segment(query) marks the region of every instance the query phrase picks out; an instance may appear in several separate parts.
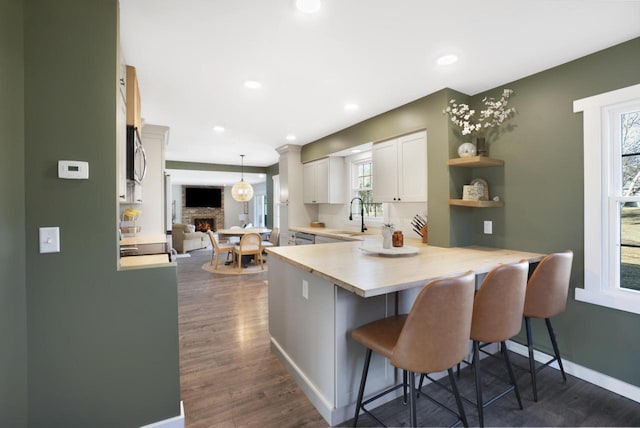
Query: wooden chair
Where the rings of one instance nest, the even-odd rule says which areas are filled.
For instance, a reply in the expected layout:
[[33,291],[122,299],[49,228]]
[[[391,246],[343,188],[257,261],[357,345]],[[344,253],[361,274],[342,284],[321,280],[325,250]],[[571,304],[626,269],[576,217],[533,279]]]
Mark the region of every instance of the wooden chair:
[[[367,324],[356,329],[351,334],[353,339],[365,346],[367,350],[359,389],[353,426],[355,427],[361,410],[373,417],[380,425],[384,425],[363,406],[401,387],[406,391],[407,379],[409,384],[410,426],[417,427],[415,373],[434,373],[447,370],[458,409],[458,415],[464,426],[468,424],[456,383],[452,368],[464,358],[468,350],[468,342],[470,334],[475,284],[475,275],[471,272],[461,276],[439,279],[430,282],[419,293],[408,315],[393,316]],[[392,365],[404,371],[403,383],[392,387],[363,402],[363,398],[372,350],[389,359]]]
[[218,235],[209,230],[207,232],[213,246],[210,265],[214,265],[214,257],[215,259],[215,269],[218,269],[219,256],[224,253],[229,254],[233,254],[234,249],[234,245],[220,244],[218,240]]
[[276,227],[274,228],[273,228],[268,240],[264,240],[262,241],[262,245],[263,247],[267,247],[278,246],[279,233],[279,229]]
[[[550,318],[559,314],[565,310],[570,280],[573,252],[569,250],[564,252],[547,255],[539,264],[534,271],[528,282],[525,299],[524,312],[530,368],[534,401],[537,401],[536,372],[557,360],[564,382],[566,382],[566,378],[554,331],[551,324]],[[536,369],[535,365],[533,343],[531,328],[531,318],[545,319],[549,336],[554,352],[554,358]]]
[[237,259],[238,271],[240,272],[242,268],[242,255],[253,255],[256,265],[259,261],[262,270],[264,270],[262,255],[262,239],[258,233],[246,233],[241,239],[239,245],[235,246],[233,250],[234,251],[234,255]]

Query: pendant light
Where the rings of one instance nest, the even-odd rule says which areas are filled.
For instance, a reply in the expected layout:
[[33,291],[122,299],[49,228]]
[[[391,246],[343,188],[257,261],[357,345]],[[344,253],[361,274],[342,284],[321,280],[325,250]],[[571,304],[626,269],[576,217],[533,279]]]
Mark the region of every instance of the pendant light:
[[241,180],[233,185],[231,192],[233,199],[239,202],[246,202],[252,199],[254,191],[252,185],[244,181],[243,170],[243,160],[245,155],[241,155]]

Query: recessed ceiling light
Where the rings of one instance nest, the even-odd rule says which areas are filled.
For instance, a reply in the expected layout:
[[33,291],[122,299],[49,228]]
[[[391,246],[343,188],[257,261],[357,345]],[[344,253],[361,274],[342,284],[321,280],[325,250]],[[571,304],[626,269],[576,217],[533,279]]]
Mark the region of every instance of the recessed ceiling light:
[[352,153],[356,154],[361,152],[361,150],[359,149],[355,149],[351,150],[351,152]]
[[215,132],[220,133],[224,132],[225,130],[226,129],[222,126],[214,126],[213,129]]
[[247,80],[244,82],[244,86],[247,88],[252,89],[257,89],[261,87],[261,83],[259,81],[251,80]]
[[286,140],[289,141],[294,141],[296,140],[296,136],[292,134],[290,134],[286,136]]
[[436,63],[441,66],[444,66],[453,64],[457,62],[458,60],[458,56],[454,54],[447,54],[441,56],[437,58]]
[[353,103],[347,103],[346,105],[345,103],[344,109],[347,111],[354,111],[359,109],[359,107],[357,104]]
[[298,10],[304,13],[314,13],[318,12],[322,5],[321,0],[296,0],[295,3]]

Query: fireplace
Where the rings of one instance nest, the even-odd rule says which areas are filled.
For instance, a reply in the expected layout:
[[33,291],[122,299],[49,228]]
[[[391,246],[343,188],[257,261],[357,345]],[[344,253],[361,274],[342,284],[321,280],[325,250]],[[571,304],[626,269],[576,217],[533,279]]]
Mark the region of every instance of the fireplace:
[[207,232],[208,230],[215,231],[215,219],[213,218],[194,218],[195,229],[196,231]]

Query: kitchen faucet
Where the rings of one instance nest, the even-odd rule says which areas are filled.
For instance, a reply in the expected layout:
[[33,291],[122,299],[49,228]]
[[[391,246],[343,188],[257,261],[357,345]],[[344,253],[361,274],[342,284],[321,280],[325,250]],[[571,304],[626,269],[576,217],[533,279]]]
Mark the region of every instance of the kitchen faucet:
[[361,219],[361,232],[365,232],[367,229],[364,223],[364,204],[363,200],[359,197],[355,197],[351,200],[350,205],[350,209],[349,220],[353,220],[352,212],[352,208],[354,200],[358,200],[360,201],[360,205],[361,211],[360,209]]

